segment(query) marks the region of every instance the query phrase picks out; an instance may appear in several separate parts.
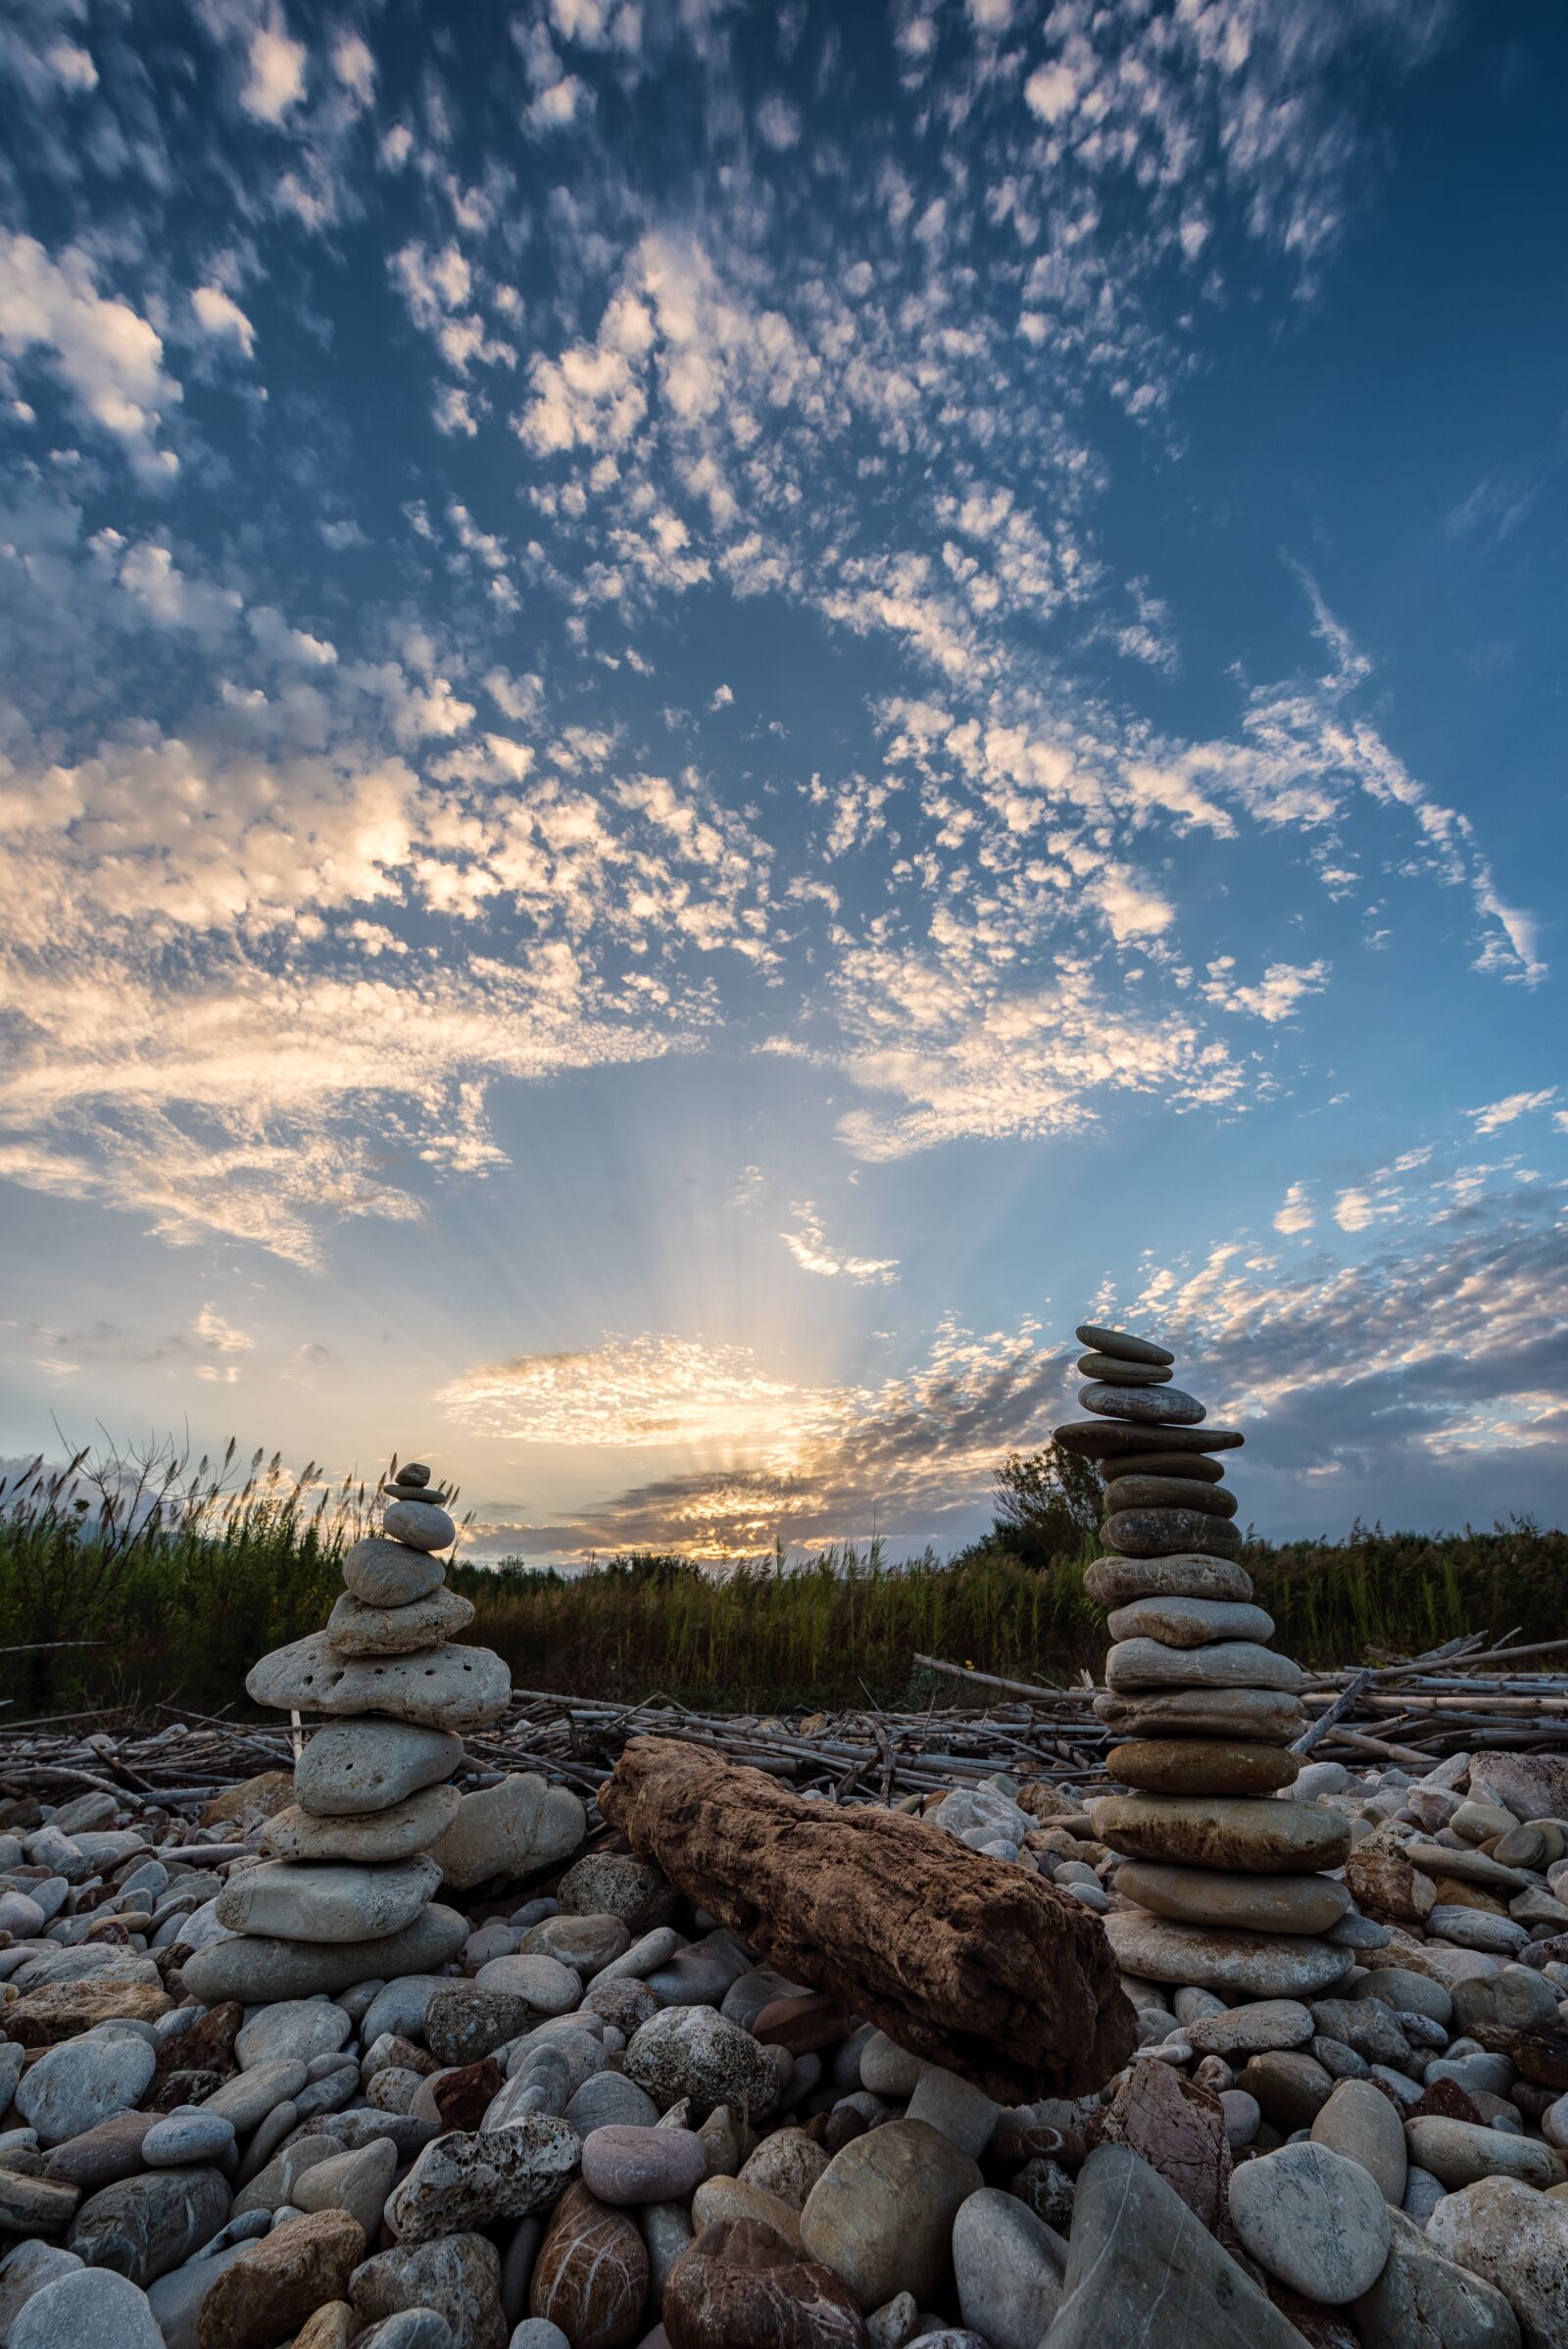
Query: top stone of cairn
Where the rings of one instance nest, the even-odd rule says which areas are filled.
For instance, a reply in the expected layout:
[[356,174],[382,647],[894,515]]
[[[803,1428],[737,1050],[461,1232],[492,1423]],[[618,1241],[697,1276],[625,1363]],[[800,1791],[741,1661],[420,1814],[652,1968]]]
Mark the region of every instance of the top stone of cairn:
[[1155,1343],[1121,1331],[1091,1324],[1078,1325],[1075,1334],[1078,1342],[1090,1350],[1125,1363],[1167,1369],[1174,1365],[1175,1353]]

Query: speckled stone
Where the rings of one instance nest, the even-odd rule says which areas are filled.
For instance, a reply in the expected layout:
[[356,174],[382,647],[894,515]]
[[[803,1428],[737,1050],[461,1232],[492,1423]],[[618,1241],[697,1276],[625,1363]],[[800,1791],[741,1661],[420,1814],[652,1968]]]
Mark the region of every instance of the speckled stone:
[[462,1738],[448,1731],[385,1720],[368,1719],[326,1726],[312,1735],[295,1768],[293,1784],[296,1802],[314,1817],[342,1818],[386,1811],[451,1776],[465,1761]]
[[452,1639],[474,1620],[475,1608],[468,1599],[441,1586],[421,1598],[397,1606],[369,1605],[346,1590],[332,1610],[322,1635],[333,1651],[347,1659],[415,1653],[436,1643]]
[[348,1662],[335,1654],[319,1632],[297,1640],[264,1657],[247,1675],[246,1689],[253,1702],[284,1710],[292,1708],[334,1716],[377,1713],[416,1725],[458,1731],[481,1726],[499,1717],[511,1699],[511,1677],[502,1659],[489,1649],[460,1643],[433,1647],[416,1656]]
[[354,1816],[318,1817],[296,1803],[274,1815],[264,1832],[264,1847],[274,1857],[287,1860],[345,1861],[365,1864],[400,1860],[431,1848],[457,1816],[461,1797],[456,1786],[442,1785],[428,1787],[386,1809]]

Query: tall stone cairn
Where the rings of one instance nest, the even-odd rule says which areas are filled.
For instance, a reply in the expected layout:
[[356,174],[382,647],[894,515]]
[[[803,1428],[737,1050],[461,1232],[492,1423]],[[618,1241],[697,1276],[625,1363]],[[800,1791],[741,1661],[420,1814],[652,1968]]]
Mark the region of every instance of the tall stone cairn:
[[435,1970],[457,1954],[470,1931],[466,1919],[432,1899],[445,1871],[431,1851],[457,1820],[461,1797],[450,1781],[465,1760],[463,1735],[500,1717],[511,1699],[510,1673],[494,1651],[452,1642],[474,1617],[470,1601],[448,1590],[439,1556],[457,1539],[445,1493],[433,1489],[427,1466],[410,1462],[384,1486],[383,1532],[356,1542],[342,1561],[345,1589],[323,1630],[264,1656],[245,1683],[254,1702],[320,1720],[299,1756],[294,1773],[295,1802],[268,1821],[265,1859],[230,1876],[217,1902],[217,1921],[229,1934],[198,1951],[183,1969],[187,1989],[205,2000],[238,1998],[254,2004],[344,1990],[359,1982]]
[[1235,1501],[1216,1457],[1243,1444],[1240,1431],[1207,1426],[1204,1404],[1171,1383],[1174,1354],[1147,1339],[1084,1323],[1079,1402],[1093,1417],[1054,1430],[1058,1444],[1098,1463],[1106,1485],[1105,1554],[1085,1578],[1091,1597],[1109,1610],[1105,1686],[1095,1709],[1119,1739],[1105,1758],[1109,1780],[1131,1791],[1108,1794],[1091,1805],[1096,1835],[1122,1858],[1114,1885],[1126,1906],[1106,1916],[1105,1927],[1124,1975],[1250,1997],[1307,1996],[1340,1980],[1352,1964],[1349,1891],[1333,1875],[1349,1853],[1349,1827],[1336,1812],[1288,1796],[1300,1765],[1290,1745],[1305,1727],[1300,1667],[1266,1644],[1275,1629],[1241,1562]]

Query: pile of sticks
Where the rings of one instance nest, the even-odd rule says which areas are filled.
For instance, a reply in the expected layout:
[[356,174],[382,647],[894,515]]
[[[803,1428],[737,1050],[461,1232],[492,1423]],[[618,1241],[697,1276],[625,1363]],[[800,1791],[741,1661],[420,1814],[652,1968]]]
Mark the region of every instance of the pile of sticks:
[[[827,1714],[746,1716],[694,1711],[660,1693],[633,1705],[518,1688],[504,1719],[466,1737],[466,1787],[492,1785],[509,1772],[534,1770],[592,1798],[631,1737],[670,1734],[833,1801],[893,1803],[1004,1772],[1090,1790],[1104,1780],[1104,1755],[1112,1739],[1092,1709],[1100,1690],[1086,1673],[1073,1688],[1008,1679],[935,1657],[916,1655],[936,1690],[952,1688],[954,1700],[917,1710],[876,1707]],[[1299,1752],[1350,1762],[1394,1762],[1418,1773],[1451,1752],[1480,1746],[1544,1748],[1568,1743],[1568,1673],[1540,1668],[1540,1658],[1568,1651],[1568,1639],[1521,1646],[1477,1633],[1413,1657],[1314,1676],[1302,1695],[1311,1720],[1296,1742]],[[0,1793],[58,1803],[89,1788],[112,1792],[122,1802],[193,1816],[231,1786],[267,1771],[291,1771],[301,1728],[246,1723],[161,1704],[151,1715],[102,1709],[0,1726]]]

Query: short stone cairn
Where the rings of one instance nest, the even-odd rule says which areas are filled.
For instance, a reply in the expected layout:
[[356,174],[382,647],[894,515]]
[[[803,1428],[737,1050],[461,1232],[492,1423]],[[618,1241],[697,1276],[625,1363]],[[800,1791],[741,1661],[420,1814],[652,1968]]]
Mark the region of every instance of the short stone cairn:
[[510,1674],[502,1659],[489,1649],[451,1643],[474,1616],[470,1601],[446,1589],[440,1552],[456,1540],[456,1526],[424,1464],[409,1463],[386,1486],[382,1534],[356,1542],[342,1563],[345,1588],[323,1630],[263,1657],[246,1679],[256,1703],[327,1718],[307,1742],[294,1770],[295,1802],[269,1820],[264,1860],[231,1875],[217,1904],[218,1922],[232,1937],[213,1942],[189,1961],[189,1987],[204,1999],[238,1997],[251,2004],[332,1992],[362,1982],[438,1968],[459,1952],[471,1929],[456,1910],[432,1903],[445,1869],[432,1850],[457,1821],[462,1797],[450,1781],[464,1761],[463,1734],[499,1718],[511,1699]]
[[1350,1847],[1349,1826],[1338,1813],[1286,1795],[1301,1767],[1290,1744],[1304,1728],[1300,1667],[1266,1646],[1274,1628],[1240,1561],[1235,1503],[1215,1455],[1243,1444],[1240,1431],[1207,1427],[1204,1404],[1171,1384],[1173,1353],[1144,1338],[1082,1324],[1079,1401],[1094,1417],[1054,1431],[1059,1444],[1099,1462],[1106,1482],[1105,1555],[1087,1574],[1090,1596],[1110,1610],[1104,1694],[1095,1708],[1120,1739],[1105,1758],[1109,1779],[1131,1789],[1091,1804],[1096,1835],[1122,1858],[1114,1887],[1130,1906],[1106,1917],[1106,1933],[1125,1975],[1254,1997],[1308,1996],[1339,1981],[1351,1967],[1352,1900],[1344,1883],[1320,1871],[1341,1869]]

